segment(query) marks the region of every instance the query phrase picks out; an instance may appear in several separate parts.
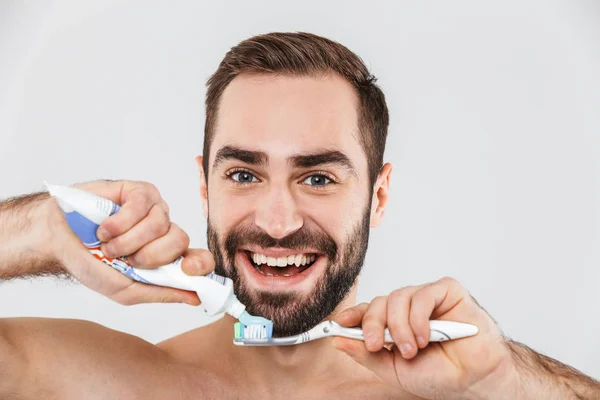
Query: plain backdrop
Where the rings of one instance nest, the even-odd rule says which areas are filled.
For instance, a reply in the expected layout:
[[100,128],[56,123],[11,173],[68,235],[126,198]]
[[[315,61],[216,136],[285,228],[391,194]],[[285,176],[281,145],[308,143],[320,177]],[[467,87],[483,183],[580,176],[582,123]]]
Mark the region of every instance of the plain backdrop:
[[[457,278],[498,322],[507,335],[599,379],[600,375],[600,327],[598,291],[600,279],[600,5],[593,1],[481,1],[369,2],[334,1],[228,1],[0,2],[0,198],[41,190],[43,180],[62,185],[101,178],[150,181],[157,186],[172,209],[172,219],[190,235],[194,247],[205,247],[206,223],[201,214],[198,178],[194,157],[202,153],[204,83],[230,47],[252,35],[274,31],[308,31],[338,40],[360,55],[376,75],[387,97],[391,118],[386,160],[393,164],[391,198],[383,225],[371,232],[370,246],[359,290],[359,301],[366,301],[400,287],[434,281],[446,275]],[[186,305],[154,304],[123,307],[77,284],[48,279],[0,284],[0,317],[33,316],[87,319],[156,342],[207,323],[195,308]]]

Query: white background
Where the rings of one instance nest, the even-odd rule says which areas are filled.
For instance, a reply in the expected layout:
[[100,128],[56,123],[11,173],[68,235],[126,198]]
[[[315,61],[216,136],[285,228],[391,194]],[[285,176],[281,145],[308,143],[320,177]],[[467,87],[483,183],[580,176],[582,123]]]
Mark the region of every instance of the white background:
[[[308,31],[338,40],[360,55],[373,71],[385,91],[392,117],[386,157],[394,166],[390,203],[383,226],[374,230],[358,297],[361,302],[405,285],[425,283],[449,274],[462,282],[511,337],[599,379],[600,375],[600,327],[598,291],[600,280],[600,5],[595,1],[415,2],[370,2],[329,1],[177,2],[4,2],[0,3],[0,198],[40,190],[44,179],[61,185],[100,178],[146,180],[156,184],[172,208],[172,218],[190,234],[193,246],[205,246],[206,225],[201,214],[195,156],[202,152],[204,83],[229,48],[251,35],[273,31]],[[121,306],[79,285],[49,280],[4,282],[0,287],[0,316],[39,316],[89,319],[155,342],[207,323],[194,308],[184,305]]]

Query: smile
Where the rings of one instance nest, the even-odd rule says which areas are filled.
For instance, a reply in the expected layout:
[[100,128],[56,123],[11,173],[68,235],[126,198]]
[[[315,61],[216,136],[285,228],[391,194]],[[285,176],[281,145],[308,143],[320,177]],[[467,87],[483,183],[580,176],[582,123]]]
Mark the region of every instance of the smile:
[[316,253],[302,253],[292,254],[275,257],[248,251],[245,252],[252,266],[263,275],[268,276],[288,277],[300,274],[312,266],[319,257]]

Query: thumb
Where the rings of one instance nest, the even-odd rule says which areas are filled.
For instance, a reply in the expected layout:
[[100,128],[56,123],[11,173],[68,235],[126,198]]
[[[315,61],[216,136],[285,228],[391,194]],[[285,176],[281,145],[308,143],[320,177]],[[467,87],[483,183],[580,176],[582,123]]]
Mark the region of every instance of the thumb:
[[201,276],[209,274],[214,270],[215,266],[214,258],[211,252],[205,249],[188,249],[183,255],[182,268],[183,272],[192,276]]
[[341,337],[333,337],[332,344],[336,349],[345,353],[357,362],[372,371],[382,379],[389,383],[397,383],[397,377],[395,373],[394,360],[393,354],[385,348],[377,352],[370,352],[366,347],[363,341]]

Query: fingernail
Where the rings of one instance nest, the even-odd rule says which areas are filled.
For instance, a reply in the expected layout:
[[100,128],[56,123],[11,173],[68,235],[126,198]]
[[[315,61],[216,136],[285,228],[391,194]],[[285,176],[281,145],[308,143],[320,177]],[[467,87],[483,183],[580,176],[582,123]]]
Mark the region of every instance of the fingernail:
[[424,338],[423,336],[417,336],[417,338],[416,339],[419,346],[424,346],[428,343],[427,342]]
[[194,271],[198,273],[202,272],[202,265],[200,261],[196,259],[194,259],[193,262],[193,267]]
[[402,345],[401,343],[400,349],[403,355],[404,354],[408,353],[412,350],[413,346],[409,343],[403,343]]
[[110,239],[109,232],[104,228],[100,227],[97,231],[97,236],[100,241],[105,242],[109,240]]

